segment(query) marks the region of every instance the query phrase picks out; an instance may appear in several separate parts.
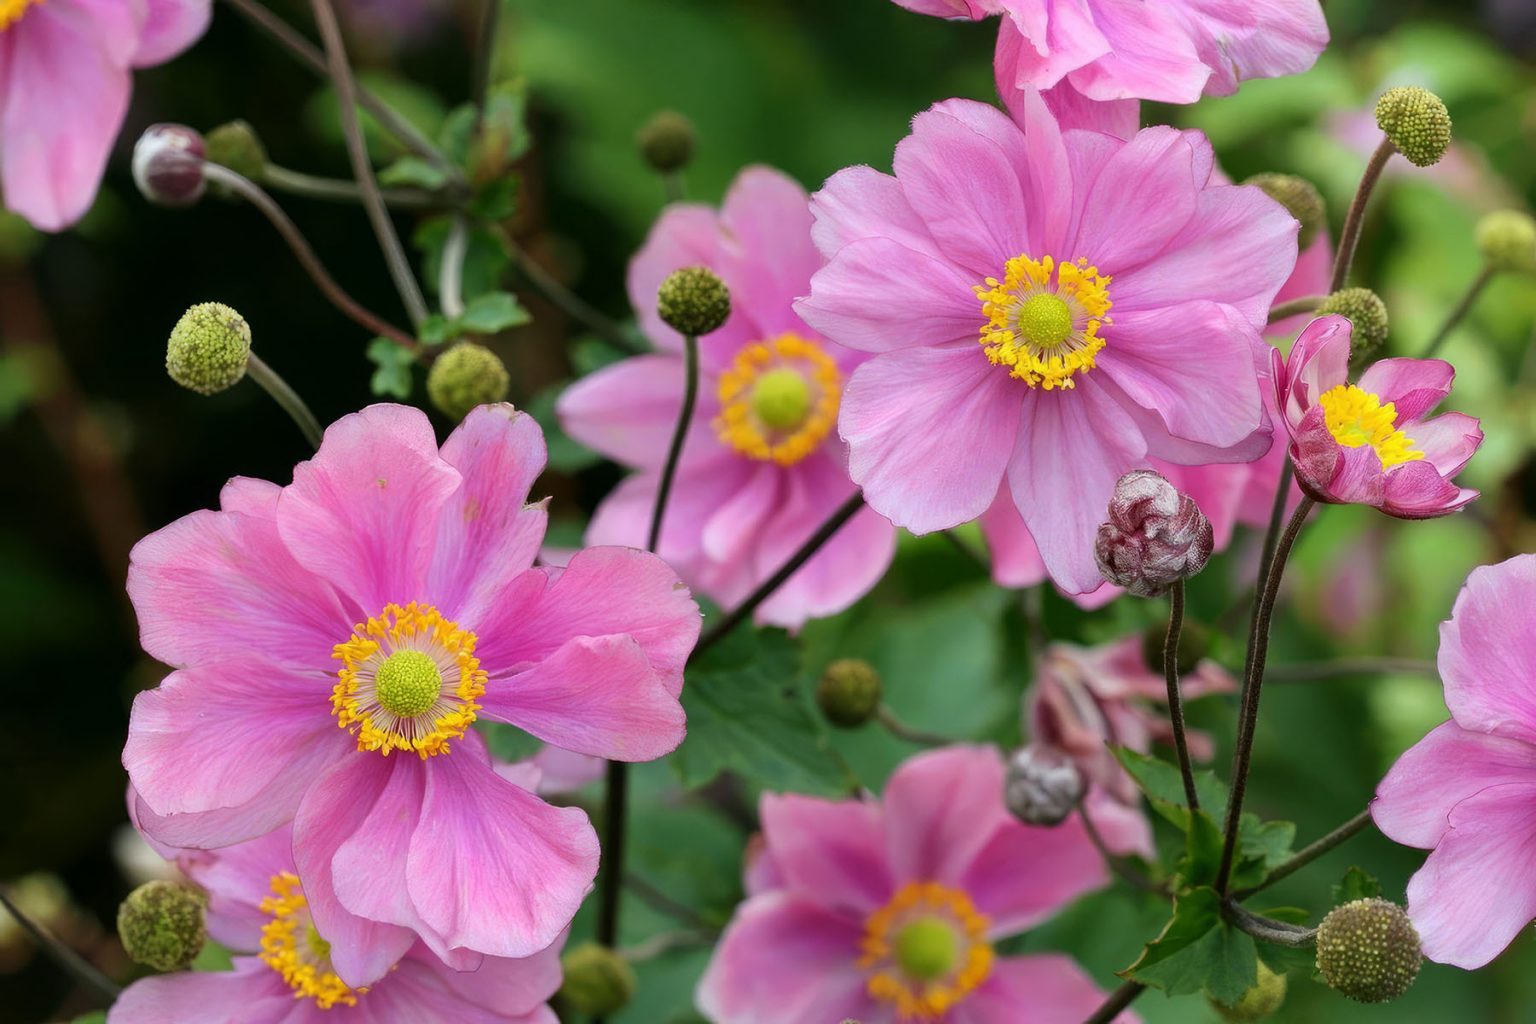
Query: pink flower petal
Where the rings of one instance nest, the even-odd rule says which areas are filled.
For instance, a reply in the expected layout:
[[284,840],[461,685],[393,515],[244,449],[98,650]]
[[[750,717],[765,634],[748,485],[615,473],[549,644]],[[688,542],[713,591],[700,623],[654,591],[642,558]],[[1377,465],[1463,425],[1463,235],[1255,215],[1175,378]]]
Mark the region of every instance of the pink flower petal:
[[1329,31],[1319,0],[1187,0],[1188,17],[1197,28],[1192,34],[1200,48],[1201,59],[1214,72],[1204,91],[1212,97],[1234,94],[1241,80],[1299,74],[1311,68],[1329,42]]
[[473,1004],[492,1012],[498,1022],[509,1014],[535,1013],[559,989],[562,978],[560,957],[563,939],[528,957],[519,959],[486,957],[480,969],[470,972],[453,971],[419,947],[406,960],[409,965],[419,964],[430,976],[432,985],[447,999]]
[[1443,476],[1449,479],[1461,470],[1480,446],[1484,436],[1477,419],[1455,412],[1448,412],[1434,418],[1412,424],[1408,429],[1415,448],[1425,453],[1425,460]]
[[137,68],[151,67],[165,62],[176,56],[201,37],[207,29],[211,18],[211,0],[147,0],[147,16],[133,61]]
[[936,244],[923,221],[912,208],[896,178],[867,166],[854,166],[838,171],[811,197],[810,206],[814,219],[812,238],[823,255],[830,258],[845,245],[864,238],[881,237],[928,257],[942,259]]
[[817,331],[843,346],[867,352],[886,352],[979,337],[979,330],[985,321],[974,288],[987,275],[999,272],[1002,265],[973,277],[946,259],[930,257],[887,237],[857,239],[843,246],[811,280],[809,296],[796,302],[796,311]]
[[1080,896],[1106,884],[1110,878],[1102,858],[1088,838],[1080,818],[1075,815],[1053,828],[1029,827],[1011,818],[998,821],[959,881],[958,887],[969,895],[978,910],[989,918],[989,934],[995,937],[1015,935],[1051,917]]
[[1379,360],[1371,365],[1360,378],[1359,385],[1362,389],[1377,395],[1383,404],[1393,403],[1396,411],[1396,421],[1399,429],[1420,419],[1442,401],[1450,392],[1455,373],[1451,364],[1437,359],[1392,358]]
[[[1077,1024],[1090,1017],[1108,997],[1075,961],[1062,954],[1035,954],[997,959],[986,982],[959,1004],[946,1018],[947,1024]],[[1140,1018],[1130,1010],[1114,1017],[1114,1024],[1138,1024]]]
[[1520,740],[1467,731],[1452,721],[1438,726],[1400,757],[1379,785],[1370,811],[1379,830],[1398,843],[1428,849],[1434,848],[1449,828],[1451,813],[1458,804],[1488,787],[1522,783],[1536,785],[1536,747]]
[[805,334],[805,326],[793,312],[793,301],[807,292],[807,283],[823,262],[811,236],[813,221],[805,188],[783,172],[764,166],[749,166],[739,173],[722,202],[720,224],[735,243],[725,251],[722,268],[732,288],[732,307],[739,305],[763,338],[787,332]]
[[1089,97],[1100,100],[1135,98],[1175,103],[1192,103],[1198,99],[1212,73],[1201,61],[1193,42],[1168,6],[1147,4],[1141,0],[1094,0],[1095,22],[1108,41],[1110,49],[1101,59],[1072,73],[1073,84]]
[[[664,462],[682,405],[686,371],[681,357],[670,354],[637,356],[604,368],[570,385],[556,403],[562,428],[574,439],[614,460],[633,467],[659,469]],[[684,447],[684,462],[713,464],[716,460],[706,455],[725,455],[709,424],[714,412],[697,407]],[[701,392],[711,394],[717,385],[710,377],[701,382]]]
[[[1061,254],[1063,259],[1084,258],[1110,276],[1138,267],[1165,249],[1196,214],[1198,194],[1194,177],[1194,151],[1182,133],[1170,127],[1147,128],[1118,150],[1102,168],[1085,200],[1074,252]],[[1111,296],[1119,304],[1120,298],[1111,284]]]
[[1456,600],[1450,621],[1441,624],[1438,669],[1444,684],[1446,702],[1456,723],[1465,729],[1536,743],[1536,693],[1527,682],[1536,659],[1536,642],[1523,615],[1511,614],[1511,609],[1526,609],[1536,603],[1536,555],[1521,555],[1496,565],[1474,568]]
[[895,882],[932,881],[960,887],[997,827],[1009,820],[1003,804],[1003,762],[997,751],[991,747],[953,746],[914,756],[903,763],[888,780],[882,800],[890,868]]
[[183,972],[143,978],[131,985],[117,998],[108,1013],[108,1024],[177,1024],[193,1021],[203,1024],[249,1024],[253,1021],[285,1022],[294,1008],[294,993],[268,965],[254,957],[239,957],[234,960],[234,970],[221,972]]
[[1016,7],[1001,20],[994,66],[999,92],[1005,99],[1030,87],[1046,90],[1075,89],[1065,78],[1069,73],[1107,55],[1110,43],[1094,24],[1091,14],[1079,4],[1057,4],[1048,14],[1044,7]]
[[821,799],[793,794],[780,795],[764,794],[760,804],[763,832],[779,881],[775,887],[788,889],[822,906],[842,910],[860,919],[886,903],[897,887],[889,869],[880,807],[872,802]]
[[251,841],[236,844],[216,851],[178,858],[178,864],[191,881],[202,887],[210,896],[206,921],[210,937],[234,951],[259,951],[262,929],[272,918],[260,905],[271,893],[272,877],[279,871],[293,871],[292,828],[283,827]]
[[1413,519],[1434,518],[1460,510],[1479,496],[1479,491],[1459,487],[1444,478],[1432,463],[1425,461],[1414,461],[1395,467],[1386,475],[1381,507],[1384,512],[1400,518]]

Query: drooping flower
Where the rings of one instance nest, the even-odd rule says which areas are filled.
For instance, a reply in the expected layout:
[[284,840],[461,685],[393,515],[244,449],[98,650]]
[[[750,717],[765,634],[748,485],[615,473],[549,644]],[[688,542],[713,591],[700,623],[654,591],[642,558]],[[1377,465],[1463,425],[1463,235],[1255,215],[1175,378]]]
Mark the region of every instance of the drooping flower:
[[173,1020],[206,1024],[364,1024],[384,1021],[417,1024],[555,1024],[556,1018],[545,1002],[560,986],[560,937],[549,947],[521,959],[487,957],[475,972],[453,971],[419,942],[408,948],[383,977],[368,986],[350,986],[338,976],[332,963],[333,945],[317,927],[292,854],[292,829],[286,826],[267,835],[214,852],[162,848],[162,852],[208,894],[207,926],[212,937],[234,953],[232,970],[183,972],[144,978],[127,987],[108,1012],[107,1024],[164,1024]]
[[1496,565],[1474,569],[1456,600],[1450,620],[1441,625],[1438,667],[1451,717],[1402,755],[1379,786],[1370,811],[1380,831],[1399,843],[1432,851],[1407,888],[1409,914],[1429,959],[1473,970],[1488,963],[1536,918],[1536,746],[1536,707],[1531,680],[1536,671],[1536,639],[1527,628],[1527,611],[1536,599],[1536,555],[1521,555]]
[[0,0],[0,195],[4,205],[43,230],[58,231],[79,220],[94,200],[109,154],[127,111],[134,69],[154,66],[173,58],[203,34],[210,20],[210,0]]
[[[834,429],[849,374],[868,356],[832,343],[802,322],[792,306],[820,265],[805,190],[780,172],[756,166],[741,173],[718,211],[696,204],[674,206],[664,213],[629,269],[629,294],[647,335],[662,351],[622,361],[575,384],[557,406],[565,430],[583,443],[637,470],[600,505],[588,531],[588,543],[644,545],[669,441],[681,408],[685,379],[681,336],[662,322],[656,311],[657,286],[674,270],[694,265],[707,267],[725,281],[732,297],[730,317],[721,328],[701,338],[699,400],[681,459],[657,550],[687,582],[729,608],[775,572],[856,490],[846,469],[846,451]],[[885,519],[864,508],[758,610],[757,620],[790,627],[841,611],[867,592],[881,578],[894,553],[895,531]]]
[[1063,130],[1033,91],[1016,106],[1017,123],[990,106],[952,99],[917,116],[912,134],[897,147],[894,177],[860,166],[837,173],[813,199],[817,241],[829,260],[797,307],[806,321],[840,344],[879,354],[857,368],[845,392],[838,428],[850,447],[850,471],[875,509],[917,533],[946,529],[980,516],[1003,489],[1010,496],[1052,579],[1070,593],[1087,593],[1100,584],[1091,541],[1117,478],[1153,458],[1184,465],[1252,461],[1269,446],[1256,365],[1271,299],[1295,266],[1296,221],[1259,189],[1211,184],[1213,156],[1203,135],[1148,128],[1126,142],[1098,132]]
[[315,458],[298,466],[288,487],[237,477],[221,495],[221,510],[193,513],[140,542],[133,552],[128,584],[147,652],[178,669],[135,702],[123,759],[141,799],[140,820],[149,835],[175,846],[213,848],[248,840],[293,820],[295,860],[316,925],[333,945],[336,971],[349,986],[370,984],[419,937],[456,968],[472,968],[483,956],[520,957],[546,947],[568,924],[596,874],[597,838],[582,811],[551,806],[497,774],[472,723],[481,718],[506,721],[566,750],[623,760],[648,760],[672,750],[683,736],[682,667],[699,631],[699,610],[673,572],[654,556],[629,549],[595,548],[577,553],[563,569],[530,568],[546,528],[545,506],[523,504],[546,456],[535,421],[505,405],[475,409],[439,449],[425,414],[404,406],[376,405],[335,422]]
[[1479,493],[1450,483],[1478,448],[1483,436],[1476,419],[1452,411],[1430,419],[1423,418],[1449,394],[1455,369],[1443,360],[1399,358],[1381,360],[1368,367],[1357,385],[1347,382],[1351,335],[1350,321],[1338,316],[1319,317],[1302,332],[1287,359],[1273,355],[1277,407],[1290,440],[1288,449],[1300,486],[1318,502],[1369,504],[1397,518],[1418,519],[1442,516],[1461,509]]
[[1195,102],[1202,94],[1216,96],[1233,94],[1241,80],[1299,74],[1312,66],[1330,39],[1320,0],[1161,0],[1157,3],[1116,0],[893,0],[904,8],[938,17],[979,19],[1002,14],[996,54],[997,73],[1018,88],[1050,88],[1065,80],[1090,98],[1101,100],[1135,98],[1177,103]]
[[748,898],[736,911],[699,986],[698,1007],[714,1024],[786,1024],[853,1019],[865,1024],[1040,1024],[1083,1020],[1105,996],[1075,962],[1061,954],[999,956],[993,944],[1037,924],[1107,879],[1105,867],[1076,817],[1055,828],[1031,828],[1012,818],[1003,805],[1004,765],[991,748],[952,747],[916,756],[900,766],[888,781],[883,799],[832,801],[796,795],[765,795],[760,805],[764,843],[747,868]]

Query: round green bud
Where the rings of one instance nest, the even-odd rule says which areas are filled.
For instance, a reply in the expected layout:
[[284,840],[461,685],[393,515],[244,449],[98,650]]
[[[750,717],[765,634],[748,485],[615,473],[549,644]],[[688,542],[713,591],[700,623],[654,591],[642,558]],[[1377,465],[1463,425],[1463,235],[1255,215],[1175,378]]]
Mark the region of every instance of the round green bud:
[[248,122],[238,119],[215,128],[206,134],[204,142],[207,160],[224,166],[249,179],[260,180],[264,174],[268,161],[267,154],[259,137]]
[[1301,225],[1297,245],[1303,250],[1307,249],[1327,225],[1326,202],[1316,186],[1306,179],[1288,174],[1265,172],[1249,177],[1243,184],[1257,187],[1283,206]]
[[903,927],[895,937],[894,949],[896,962],[908,977],[925,981],[935,981],[949,974],[955,966],[959,953],[959,943],[953,926],[946,921],[935,918],[920,918]]
[[696,338],[711,333],[724,324],[730,314],[731,300],[729,289],[715,273],[701,265],[676,270],[662,282],[658,290],[658,314],[664,322],[679,332]]
[[1503,210],[1488,214],[1479,221],[1476,230],[1477,244],[1488,267],[1496,271],[1527,274],[1536,273],[1536,220],[1523,211]]
[[664,110],[655,114],[637,133],[636,140],[642,157],[648,165],[660,173],[667,174],[677,172],[688,165],[694,153],[696,138],[694,126],[688,118],[676,111]]
[[870,720],[879,708],[883,695],[883,685],[879,673],[866,661],[848,658],[834,661],[827,666],[816,688],[816,701],[821,711],[832,724],[841,728],[856,728]]
[[[1176,662],[1180,676],[1186,676],[1194,672],[1210,650],[1211,634],[1209,629],[1197,622],[1186,619],[1182,625]],[[1166,639],[1167,627],[1163,623],[1148,628],[1143,635],[1143,654],[1147,667],[1155,673],[1161,674],[1163,667],[1163,652]]]
[[1388,311],[1383,301],[1370,289],[1356,287],[1343,289],[1327,297],[1316,311],[1316,316],[1339,315],[1350,320],[1353,328],[1351,343],[1351,363],[1357,366],[1374,355],[1386,341],[1389,329]]
[[1328,985],[1348,998],[1365,1003],[1387,1002],[1400,996],[1413,984],[1423,959],[1418,933],[1403,908],[1385,900],[1373,898],[1356,900],[1336,908],[1325,917],[1317,932],[1316,967]]
[[1210,1003],[1223,1019],[1234,1024],[1249,1024],[1266,1019],[1275,1013],[1283,1003],[1287,992],[1287,976],[1273,971],[1260,960],[1257,966],[1257,982],[1234,1004],[1225,1004],[1211,998]]
[[471,410],[480,405],[502,401],[506,397],[510,383],[508,371],[500,358],[488,348],[472,342],[460,342],[439,355],[430,368],[427,379],[427,392],[432,403],[442,412],[456,422],[463,419]]
[[205,919],[207,895],[199,889],[179,882],[156,880],[145,884],[134,890],[120,906],[117,921],[118,932],[125,951],[134,962],[165,972],[186,969],[202,950],[207,938]]
[[166,367],[169,376],[177,383],[197,393],[209,395],[225,390],[244,378],[249,358],[252,338],[250,327],[241,315],[230,307],[219,303],[203,303],[192,307],[181,317],[171,332],[167,346]]
[[1414,165],[1424,167],[1438,163],[1445,154],[1452,138],[1452,121],[1444,102],[1433,93],[1421,87],[1403,86],[1387,90],[1379,99],[1376,106],[1376,120],[1379,127],[1398,150]]
[[566,951],[561,958],[564,976],[558,996],[566,1006],[578,1013],[598,1017],[614,1014],[627,1005],[635,993],[636,981],[633,969],[620,954],[601,945],[589,942]]

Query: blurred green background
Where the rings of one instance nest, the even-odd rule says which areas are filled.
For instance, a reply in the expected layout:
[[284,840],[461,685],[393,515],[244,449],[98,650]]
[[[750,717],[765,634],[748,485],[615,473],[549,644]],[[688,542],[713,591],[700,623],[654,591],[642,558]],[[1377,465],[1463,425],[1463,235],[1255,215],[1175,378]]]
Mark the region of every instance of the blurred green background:
[[[9,667],[0,681],[0,880],[17,880],[53,925],[112,974],[131,976],[110,934],[116,905],[130,886],[113,842],[125,819],[119,755],[132,696],[164,673],[140,654],[122,586],[128,546],[140,535],[215,499],[221,482],[236,473],[286,481],[303,439],[252,384],[207,400],[177,389],[162,373],[164,335],[187,305],[213,299],[234,305],[252,322],[257,348],[327,421],[370,401],[365,335],[323,301],[264,222],[248,209],[210,199],[191,212],[151,209],[132,191],[123,157],[144,125],[170,119],[205,129],[239,116],[255,124],[276,163],[321,174],[347,174],[327,92],[221,4],[211,34],[183,59],[138,76],[134,107],[99,204],[78,231],[47,239],[0,219],[0,631]],[[885,168],[911,114],[949,95],[991,98],[992,25],[949,24],[903,12],[887,0],[508,0],[499,74],[526,78],[534,140],[512,229],[522,244],[602,310],[626,318],[622,271],[664,198],[634,151],[634,131],[659,107],[678,108],[697,123],[701,146],[686,181],[691,197],[714,202],[744,163],[770,162],[812,187],[848,163]],[[1334,44],[1314,71],[1187,109],[1146,109],[1143,118],[1204,128],[1234,178],[1269,169],[1306,174],[1325,191],[1337,227],[1364,160],[1346,131],[1387,84],[1423,84],[1442,94],[1456,119],[1457,157],[1434,171],[1393,175],[1370,217],[1355,280],[1379,290],[1392,310],[1392,353],[1417,353],[1478,268],[1471,228],[1481,213],[1536,197],[1536,5],[1527,0],[1329,0]],[[1453,406],[1482,418],[1488,441],[1462,479],[1485,493],[1467,514],[1405,525],[1356,509],[1325,508],[1303,537],[1272,651],[1275,664],[1368,653],[1432,659],[1436,632],[1469,568],[1536,548],[1531,450],[1536,434],[1535,290],[1529,280],[1498,280],[1445,351],[1460,371]],[[942,540],[906,541],[891,578],[855,610],[806,629],[802,651],[780,643],[784,675],[811,678],[832,656],[869,656],[886,674],[893,707],[912,724],[961,737],[1018,740],[1018,701],[1030,676],[1017,595],[1001,593]],[[1299,823],[1298,846],[1360,810],[1392,759],[1445,715],[1435,679],[1405,674],[1272,687],[1266,694],[1250,808]],[[718,924],[739,896],[739,862],[752,794],[716,785],[705,799],[681,793],[667,764],[638,771],[634,862],[642,877]],[[467,93],[476,3],[354,0],[353,50],[369,81],[430,128]],[[1528,931],[1496,965],[1475,975],[1429,964],[1408,997],[1382,1008],[1355,1007],[1296,971],[1280,1022],[1536,1022],[1536,948]],[[1108,987],[1162,922],[1163,908],[1113,888],[1030,935],[1027,947],[1069,949]],[[284,201],[342,284],[369,306],[402,319],[360,210],[297,199]],[[511,277],[537,319],[494,342],[513,372],[513,400],[541,412],[570,369],[568,325]],[[0,1022],[65,1020],[92,1004],[0,921]],[[1275,903],[1325,910],[1332,881],[1359,862],[1397,899],[1421,857],[1370,832],[1274,890]],[[692,947],[647,962],[638,1001],[615,1020],[631,1024],[691,1021],[691,987],[708,951]],[[567,539],[618,475],[569,445],[558,445],[545,490]],[[1048,594],[1044,614],[1052,636],[1098,642],[1152,624],[1161,608],[1127,601],[1090,617]],[[1194,588],[1192,613],[1218,622],[1240,592],[1252,538],[1243,538]],[[871,786],[914,747],[866,731],[830,739]],[[1150,1023],[1216,1020],[1199,999],[1168,1000],[1152,992],[1136,1008]],[[1234,707],[1218,698],[1194,706],[1195,722],[1218,737],[1224,774]],[[627,911],[626,938],[637,942],[676,923],[639,904]],[[306,3],[272,5],[306,27]],[[1241,659],[1240,639],[1220,652]]]

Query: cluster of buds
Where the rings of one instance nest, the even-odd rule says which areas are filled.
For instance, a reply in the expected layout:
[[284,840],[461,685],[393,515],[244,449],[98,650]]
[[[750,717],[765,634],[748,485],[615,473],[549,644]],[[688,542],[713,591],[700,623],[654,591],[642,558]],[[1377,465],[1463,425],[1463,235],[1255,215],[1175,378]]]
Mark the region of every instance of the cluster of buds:
[[1168,480],[1152,470],[1134,470],[1119,478],[1108,508],[1108,519],[1099,528],[1095,541],[1095,557],[1106,580],[1139,596],[1154,597],[1165,592],[1175,583],[1193,576],[1202,570],[1212,554],[1214,543],[1213,526],[1191,498],[1180,493]]

